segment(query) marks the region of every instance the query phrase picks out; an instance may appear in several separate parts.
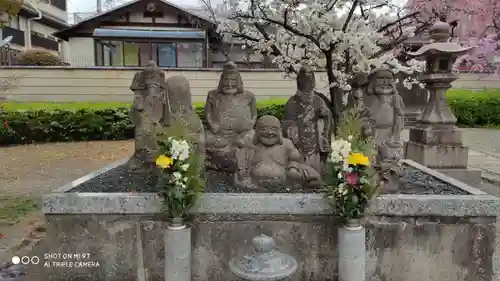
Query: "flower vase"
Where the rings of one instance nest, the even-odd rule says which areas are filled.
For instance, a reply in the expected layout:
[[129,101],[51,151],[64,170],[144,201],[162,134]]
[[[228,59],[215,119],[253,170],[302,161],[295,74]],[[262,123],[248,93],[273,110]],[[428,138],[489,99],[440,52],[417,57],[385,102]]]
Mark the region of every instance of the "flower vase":
[[340,226],[338,229],[338,281],[365,281],[366,275],[365,269],[366,265],[365,229],[358,219],[348,221],[346,225]]
[[165,231],[164,241],[165,245],[165,281],[191,281],[191,228],[185,222],[183,218],[173,218],[167,227]]

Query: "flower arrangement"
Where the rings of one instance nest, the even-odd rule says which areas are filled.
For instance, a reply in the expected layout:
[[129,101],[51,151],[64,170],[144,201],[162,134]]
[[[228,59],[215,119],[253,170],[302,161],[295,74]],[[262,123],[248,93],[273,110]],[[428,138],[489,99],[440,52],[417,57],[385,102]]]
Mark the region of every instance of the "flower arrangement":
[[376,184],[375,173],[370,162],[373,153],[373,149],[371,139],[367,138],[362,135],[362,127],[360,115],[356,109],[345,111],[338,128],[337,139],[332,141],[331,146],[331,153],[327,163],[327,176],[326,181],[327,185],[326,198],[336,215],[343,223],[347,223],[349,220],[362,218],[370,200],[376,192]]
[[202,164],[202,160],[196,152],[192,143],[184,137],[169,137],[158,141],[159,149],[160,153],[156,160],[156,165],[159,169],[159,175],[158,186],[159,192],[163,199],[163,211],[167,213],[170,218],[185,218],[188,212],[194,205],[203,191],[203,183],[200,174],[200,168]]

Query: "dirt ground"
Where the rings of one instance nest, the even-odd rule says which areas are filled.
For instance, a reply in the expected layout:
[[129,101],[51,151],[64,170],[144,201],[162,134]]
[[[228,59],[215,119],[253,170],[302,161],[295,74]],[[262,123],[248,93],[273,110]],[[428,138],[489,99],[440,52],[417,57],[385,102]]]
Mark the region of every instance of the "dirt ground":
[[90,172],[98,169],[110,163],[123,158],[128,157],[133,153],[133,141],[94,141],[92,142],[54,143],[7,147],[0,147],[0,197],[23,197],[38,198],[49,192]]
[[54,143],[7,147],[0,147],[0,267],[3,262],[8,261],[13,254],[28,250],[32,246],[44,236],[39,230],[44,223],[42,215],[37,204],[43,195],[86,174],[117,160],[131,156],[133,152],[133,141],[101,141],[97,142]]

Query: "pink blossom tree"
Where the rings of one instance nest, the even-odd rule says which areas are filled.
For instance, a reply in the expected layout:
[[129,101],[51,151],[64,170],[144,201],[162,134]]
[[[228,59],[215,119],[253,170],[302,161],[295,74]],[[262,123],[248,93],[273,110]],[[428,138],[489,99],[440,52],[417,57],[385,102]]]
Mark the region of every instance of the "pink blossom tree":
[[496,0],[408,0],[408,7],[414,11],[419,11],[419,17],[423,20],[436,17],[448,22],[452,25],[451,35],[453,39],[462,44],[477,47],[473,52],[458,59],[455,66],[457,70],[479,72],[499,72],[499,68],[495,67],[493,63],[496,57],[500,56],[500,1]]

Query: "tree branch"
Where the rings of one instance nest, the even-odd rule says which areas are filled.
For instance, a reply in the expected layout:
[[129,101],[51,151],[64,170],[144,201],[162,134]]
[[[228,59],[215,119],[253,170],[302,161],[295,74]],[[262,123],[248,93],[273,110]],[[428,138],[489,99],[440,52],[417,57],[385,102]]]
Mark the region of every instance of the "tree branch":
[[342,28],[342,32],[346,33],[349,24],[353,16],[355,10],[359,2],[359,0],[354,0],[352,5],[350,9],[347,17],[345,22],[344,23]]

